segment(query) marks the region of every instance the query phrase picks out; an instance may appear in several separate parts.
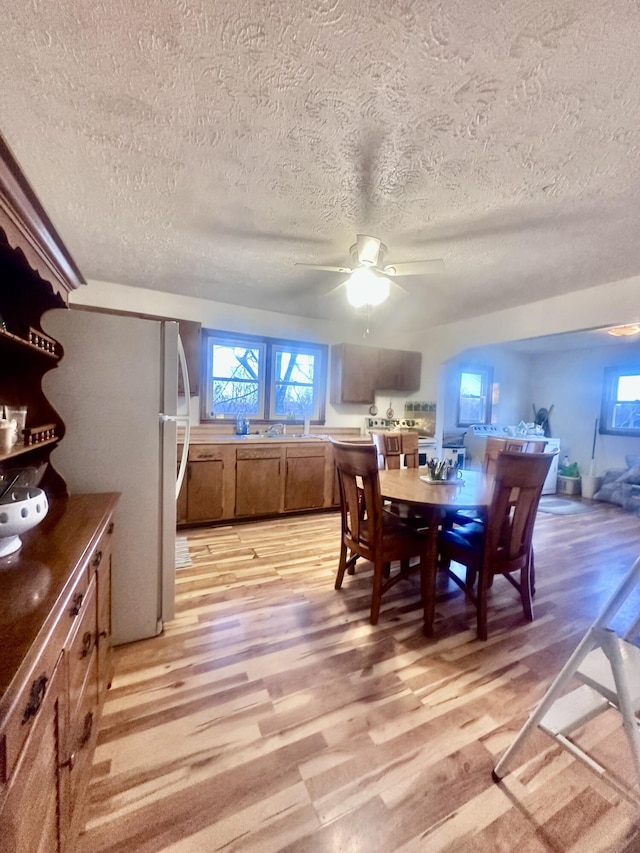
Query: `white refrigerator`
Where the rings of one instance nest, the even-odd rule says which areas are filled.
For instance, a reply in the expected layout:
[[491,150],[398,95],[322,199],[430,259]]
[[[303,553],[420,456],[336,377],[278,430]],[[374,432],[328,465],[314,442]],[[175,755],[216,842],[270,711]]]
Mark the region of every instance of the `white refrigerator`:
[[112,567],[112,619],[113,643],[121,644],[160,634],[164,621],[174,617],[176,515],[178,324],[86,311],[56,309],[46,313],[41,326],[63,347],[63,356],[56,368],[44,376],[43,392],[65,424],[65,435],[51,455],[51,463],[63,477],[71,494],[114,491],[122,493],[115,516]]

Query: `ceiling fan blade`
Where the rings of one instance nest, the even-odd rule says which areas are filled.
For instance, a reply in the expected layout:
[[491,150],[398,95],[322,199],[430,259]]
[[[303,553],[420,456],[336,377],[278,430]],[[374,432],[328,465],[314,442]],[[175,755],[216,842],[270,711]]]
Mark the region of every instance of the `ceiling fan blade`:
[[382,244],[378,238],[358,234],[357,237],[356,250],[359,263],[364,266],[378,266],[380,251]]
[[316,264],[296,262],[294,266],[299,266],[309,268],[326,271],[337,272],[347,274],[351,273],[353,271],[349,268],[343,267],[329,266]]
[[321,298],[326,298],[333,295],[340,290],[346,286],[346,282],[344,281],[322,294]]
[[398,276],[419,275],[440,273],[445,271],[444,261],[440,259],[434,259],[432,260],[426,260],[393,264],[388,265],[383,270],[383,274],[391,276]]

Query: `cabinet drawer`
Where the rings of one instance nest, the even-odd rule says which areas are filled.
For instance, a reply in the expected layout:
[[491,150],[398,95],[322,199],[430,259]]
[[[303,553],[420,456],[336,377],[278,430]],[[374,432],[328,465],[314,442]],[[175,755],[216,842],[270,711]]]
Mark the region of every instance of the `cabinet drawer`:
[[325,447],[320,444],[316,445],[290,446],[286,448],[286,458],[297,458],[320,457],[324,458],[325,454]]
[[246,448],[238,448],[236,452],[238,460],[269,459],[278,459],[282,457],[282,447],[270,447],[260,446],[262,447]]
[[112,545],[112,537],[114,529],[114,524],[111,520],[102,533],[97,544],[93,550],[92,555],[88,563],[89,577],[95,572],[110,553]]
[[[96,645],[96,623],[97,619],[96,580],[94,575],[81,609],[80,619],[68,640],[67,649],[69,676],[69,705],[71,720],[75,719],[77,707],[80,701],[81,693]],[[97,701],[97,681],[94,681],[93,689],[94,693],[94,701]]]
[[218,446],[198,445],[194,445],[189,448],[188,461],[203,461],[214,460],[219,461],[223,460],[226,454],[233,450],[230,448],[222,448]]
[[84,788],[88,785],[89,768],[96,742],[98,718],[98,704],[96,692],[98,657],[95,649],[88,659],[85,680],[79,692],[79,699],[75,712],[70,713],[70,722],[68,742],[70,774],[69,778],[71,811],[69,815],[70,837],[75,839],[82,827],[80,823],[85,792]]
[[[32,728],[46,694],[55,665],[70,633],[85,610],[88,585],[87,571],[83,569],[58,619],[45,643],[35,665],[31,668],[28,677],[24,679],[5,721],[0,742],[0,777],[5,783],[10,778],[21,750]],[[93,611],[95,617],[95,603]]]

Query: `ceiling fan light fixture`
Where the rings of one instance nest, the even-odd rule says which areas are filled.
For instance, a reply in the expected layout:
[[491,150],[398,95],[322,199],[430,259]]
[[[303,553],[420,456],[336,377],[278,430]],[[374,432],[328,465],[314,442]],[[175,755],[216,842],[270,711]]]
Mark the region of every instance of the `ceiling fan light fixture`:
[[347,299],[352,306],[358,308],[366,305],[375,306],[380,304],[388,298],[390,291],[390,283],[388,279],[368,267],[362,267],[353,271],[346,283]]
[[640,323],[631,323],[610,328],[607,331],[609,335],[618,336],[630,336],[640,333]]

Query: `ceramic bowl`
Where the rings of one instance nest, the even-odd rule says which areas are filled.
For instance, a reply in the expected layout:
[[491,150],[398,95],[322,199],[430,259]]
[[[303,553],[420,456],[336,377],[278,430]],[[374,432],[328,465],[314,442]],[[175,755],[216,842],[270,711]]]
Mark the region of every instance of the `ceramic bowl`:
[[45,492],[40,488],[14,487],[5,494],[0,501],[0,558],[19,550],[22,544],[20,535],[39,524],[45,517],[48,511],[48,502]]

